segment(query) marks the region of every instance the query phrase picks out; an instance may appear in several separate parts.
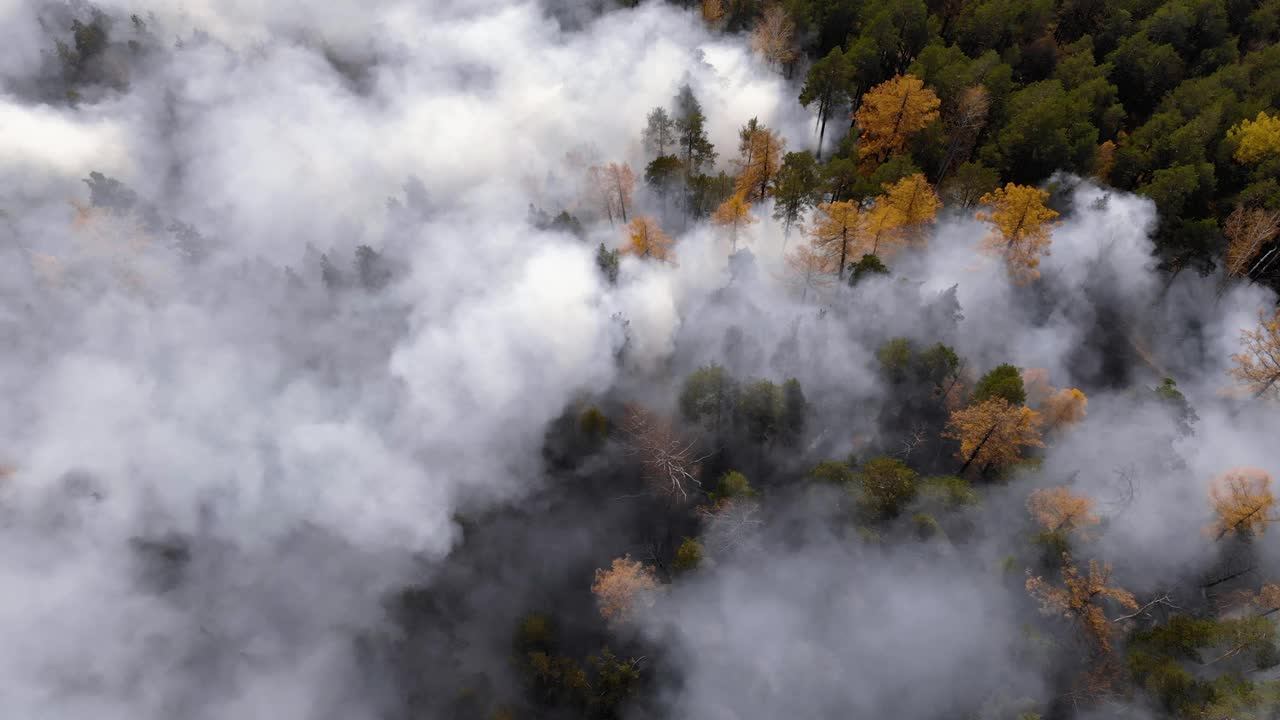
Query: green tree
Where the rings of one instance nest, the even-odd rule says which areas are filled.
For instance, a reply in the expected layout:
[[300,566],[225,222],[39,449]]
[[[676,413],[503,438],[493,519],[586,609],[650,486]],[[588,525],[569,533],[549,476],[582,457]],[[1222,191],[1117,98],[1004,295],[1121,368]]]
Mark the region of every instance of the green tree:
[[788,153],[784,156],[782,165],[773,183],[773,195],[775,202],[773,217],[783,223],[784,235],[788,235],[792,226],[798,223],[807,211],[815,207],[819,200],[820,175],[818,165],[813,155],[806,151]]
[[833,49],[823,58],[814,63],[809,72],[799,98],[801,105],[805,107],[816,104],[818,137],[817,157],[821,159],[825,126],[830,116],[849,100],[848,90],[852,74],[852,69],[842,50],[838,47]]
[[757,380],[746,384],[738,395],[737,410],[741,425],[750,441],[761,446],[769,444],[778,437],[784,410],[784,396],[778,385],[768,380]]
[[691,422],[700,423],[710,431],[718,435],[727,429],[726,424],[731,421],[737,402],[738,388],[736,382],[725,368],[717,364],[712,364],[695,370],[685,381],[678,399],[679,406],[684,417]]
[[682,154],[686,173],[691,174],[701,172],[704,167],[715,162],[716,155],[713,144],[708,140],[705,128],[706,119],[701,106],[689,85],[683,85],[675,98],[675,110],[674,125],[676,136],[676,145]]
[[872,519],[888,519],[898,516],[915,498],[918,491],[917,484],[918,474],[897,458],[879,457],[867,461],[860,469],[857,476],[861,491],[858,503],[859,508]]
[[981,377],[975,387],[971,402],[976,405],[994,398],[1003,398],[1012,405],[1020,405],[1025,403],[1026,395],[1022,378],[1019,371],[1015,366],[1008,364],[1001,364]]

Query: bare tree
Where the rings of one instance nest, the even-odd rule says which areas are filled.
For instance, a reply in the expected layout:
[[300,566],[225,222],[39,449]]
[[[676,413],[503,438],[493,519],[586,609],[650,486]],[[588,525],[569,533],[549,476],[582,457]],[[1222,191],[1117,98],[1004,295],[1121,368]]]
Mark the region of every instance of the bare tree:
[[620,428],[624,436],[628,453],[638,457],[642,465],[645,479],[659,493],[674,499],[686,500],[691,492],[697,493],[702,489],[698,478],[701,462],[709,456],[698,454],[695,441],[687,441],[677,433],[672,422],[642,407],[633,405],[626,409]]

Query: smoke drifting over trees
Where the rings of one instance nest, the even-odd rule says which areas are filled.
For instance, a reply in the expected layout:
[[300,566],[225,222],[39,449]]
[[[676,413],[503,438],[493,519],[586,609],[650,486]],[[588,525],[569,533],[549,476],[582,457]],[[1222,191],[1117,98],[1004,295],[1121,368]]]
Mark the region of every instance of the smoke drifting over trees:
[[287,3],[17,0],[0,6],[0,580],[0,716],[64,720],[538,718],[1265,718],[1280,708],[1276,627],[1280,571],[1272,479],[1280,467],[1280,356],[1272,259],[1276,257],[1275,144],[1275,3],[1136,2],[1125,24],[1087,3],[593,2],[474,0]]

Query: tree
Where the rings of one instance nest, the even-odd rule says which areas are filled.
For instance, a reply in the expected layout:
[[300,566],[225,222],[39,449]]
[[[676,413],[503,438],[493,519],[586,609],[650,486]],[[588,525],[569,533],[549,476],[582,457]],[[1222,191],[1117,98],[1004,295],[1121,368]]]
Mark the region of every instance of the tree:
[[787,153],[783,158],[781,167],[774,179],[772,191],[775,201],[773,217],[783,223],[785,239],[793,225],[798,224],[805,213],[815,205],[818,200],[818,190],[820,179],[817,163],[812,154],[803,151]]
[[591,591],[595,595],[600,614],[607,621],[614,624],[624,623],[631,620],[638,608],[652,604],[652,596],[659,586],[654,569],[626,556],[614,559],[609,569],[596,569]]
[[721,365],[713,364],[702,367],[690,374],[683,384],[678,400],[681,412],[688,421],[703,424],[710,432],[719,435],[731,419],[736,402],[737,392],[737,384],[727,370]]
[[1018,461],[1024,448],[1044,447],[1040,435],[1041,415],[1028,408],[1012,404],[1002,396],[994,398],[952,412],[944,436],[960,441],[960,446],[956,458],[962,461],[960,475],[975,463],[984,472],[989,469],[1002,469]]
[[751,32],[750,42],[753,50],[759,54],[771,65],[787,71],[798,56],[795,44],[795,25],[785,8],[779,3],[766,8],[764,13]]
[[684,166],[687,174],[699,173],[707,165],[714,162],[716,155],[714,147],[707,137],[705,129],[706,119],[701,106],[689,85],[683,85],[676,97],[675,102],[676,109],[674,121],[677,145],[684,157]]
[[1228,240],[1224,261],[1227,277],[1246,277],[1253,268],[1252,263],[1265,245],[1275,238],[1280,229],[1280,211],[1258,208],[1248,209],[1240,205],[1227,217],[1223,231]]
[[917,484],[918,474],[897,458],[879,457],[867,461],[860,469],[857,475],[862,491],[858,504],[862,510],[874,519],[884,519],[896,517],[909,504],[915,499],[918,491]]
[[851,270],[848,282],[850,287],[856,286],[862,279],[874,275],[888,275],[890,271],[888,267],[883,263],[877,255],[873,254],[863,254],[858,262],[851,264],[850,269]]
[[1051,241],[1052,220],[1058,216],[1057,212],[1044,205],[1049,193],[1037,188],[1010,183],[983,196],[979,202],[990,209],[976,213],[977,219],[992,223],[992,232],[982,240],[983,249],[1003,258],[1010,273],[1018,283],[1024,284],[1038,278],[1040,257],[1048,254]]
[[1008,364],[1001,364],[981,377],[975,386],[972,402],[976,404],[984,402],[993,398],[1002,398],[1012,405],[1020,405],[1026,402],[1026,392],[1021,374],[1015,366]]
[[838,279],[843,279],[843,273],[850,254],[851,246],[856,239],[860,216],[858,204],[852,201],[822,203],[818,208],[818,216],[811,234],[811,242],[815,249],[829,259]]
[[644,177],[645,181],[662,201],[665,207],[666,199],[672,188],[677,186],[682,165],[678,157],[672,155],[661,155],[650,162],[646,167]]
[[881,204],[892,217],[891,224],[895,236],[908,244],[919,245],[923,242],[927,226],[933,223],[941,206],[941,201],[922,173],[915,173],[884,187],[885,193],[877,203],[878,208]]
[[1257,164],[1270,158],[1280,157],[1280,113],[1273,117],[1264,111],[1260,111],[1253,121],[1246,119],[1228,129],[1227,140],[1235,144],[1236,149],[1233,156],[1236,161],[1247,164]]
[[1101,520],[1093,511],[1094,502],[1086,496],[1073,494],[1067,487],[1055,487],[1036,490],[1027,499],[1027,508],[1032,516],[1047,532],[1064,535],[1075,533],[1083,539],[1088,539],[1089,528],[1100,524]]
[[687,499],[690,492],[700,489],[698,477],[701,462],[706,458],[695,453],[695,443],[681,438],[671,422],[642,407],[632,406],[625,411],[620,428],[624,436],[628,453],[639,458],[645,478],[659,494],[677,500]]
[[786,255],[786,262],[791,285],[800,289],[802,303],[810,290],[820,294],[834,284],[835,280],[831,277],[835,262],[830,256],[808,244],[800,244]]
[[763,202],[767,197],[772,184],[780,169],[781,152],[785,147],[785,141],[772,131],[760,124],[743,131],[745,147],[742,170],[737,182],[737,191],[751,202]]
[[790,378],[782,384],[782,411],[780,420],[781,434],[785,444],[791,445],[800,439],[803,435],[807,419],[808,403],[800,383],[797,378]]
[[611,163],[599,171],[597,178],[602,184],[611,206],[610,215],[611,220],[613,210],[617,210],[623,223],[627,223],[627,208],[631,203],[632,195],[634,188],[634,175],[628,164]]
[[597,248],[596,259],[597,266],[606,281],[611,285],[616,284],[618,277],[620,267],[619,250],[608,250],[602,242]]
[[754,443],[762,446],[771,443],[779,434],[780,424],[784,410],[784,400],[781,388],[769,380],[757,380],[744,386],[738,395],[736,411],[748,438]]
[[984,85],[976,84],[965,88],[956,102],[955,109],[950,115],[948,122],[950,137],[947,152],[937,173],[937,179],[944,178],[952,165],[967,162],[979,135],[986,124],[991,102],[990,93]]
[[1090,560],[1086,576],[1067,556],[1062,573],[1063,586],[1056,586],[1041,578],[1028,575],[1026,590],[1040,602],[1041,612],[1047,615],[1059,615],[1077,622],[1097,649],[1107,655],[1111,650],[1111,639],[1118,629],[1117,625],[1108,619],[1102,603],[1109,599],[1126,610],[1135,610],[1139,607],[1132,593],[1111,584],[1111,564],[1100,564],[1095,560]]
[[897,76],[869,90],[863,97],[861,105],[853,116],[861,134],[858,141],[860,157],[881,160],[891,155],[904,151],[910,137],[938,118],[939,99],[918,77],[908,74]]
[[617,198],[611,187],[605,166],[593,165],[587,169],[587,182],[605,215],[609,221],[612,228],[614,224],[614,219],[618,209]]
[[701,563],[704,552],[703,545],[693,538],[685,537],[677,549],[672,566],[674,571],[678,573],[685,573],[696,569]]
[[664,108],[656,107],[647,115],[647,123],[642,135],[645,148],[649,153],[657,157],[667,156],[668,148],[674,148],[676,140],[675,124]]
[[754,223],[757,219],[750,213],[750,206],[745,200],[742,192],[738,192],[725,201],[712,215],[713,224],[728,230],[731,242],[731,250],[735,252],[739,233],[742,228]]
[[836,46],[823,58],[814,63],[809,72],[799,98],[801,105],[807,108],[816,102],[818,138],[817,158],[821,159],[825,126],[831,114],[848,100],[848,89],[852,75],[852,68],[840,48]]
[[1259,328],[1242,330],[1240,338],[1245,351],[1231,355],[1236,366],[1229,371],[1231,375],[1250,389],[1258,399],[1266,395],[1280,398],[1280,385],[1276,385],[1280,378],[1280,311],[1274,317],[1268,318],[1266,311],[1259,311]]
[[641,216],[633,219],[628,227],[628,243],[623,252],[643,258],[651,257],[661,261],[674,263],[674,255],[671,249],[674,240],[664,233],[654,218],[646,216]]
[[1218,518],[1211,527],[1216,540],[1230,534],[1263,535],[1267,523],[1280,519],[1273,513],[1274,497],[1271,490],[1271,476],[1262,469],[1251,467],[1237,467],[1213,479],[1209,492],[1211,503]]
[[1050,395],[1044,402],[1041,412],[1045,419],[1045,426],[1047,431],[1068,427],[1081,421],[1086,417],[1088,401],[1086,395],[1078,389],[1071,388],[1058,390]]
[[949,203],[964,209],[975,207],[984,195],[996,189],[999,184],[999,174],[994,170],[976,162],[967,162],[960,165],[952,176],[945,181],[942,187],[943,194]]

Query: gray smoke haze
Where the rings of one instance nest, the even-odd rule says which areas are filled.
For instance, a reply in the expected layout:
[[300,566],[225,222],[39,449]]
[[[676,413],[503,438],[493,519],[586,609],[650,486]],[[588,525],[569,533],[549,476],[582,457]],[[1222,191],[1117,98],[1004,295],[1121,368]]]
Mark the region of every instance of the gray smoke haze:
[[[1089,420],[1051,446],[1039,473],[992,493],[973,523],[981,528],[977,557],[958,563],[941,540],[892,551],[819,530],[786,540],[768,533],[660,599],[643,632],[668,647],[680,679],[658,694],[663,714],[674,718],[921,717],[993,703],[994,686],[1013,704],[1045,694],[1039,666],[1015,650],[1025,619],[998,564],[1025,526],[1024,496],[1038,486],[1067,484],[1113,504],[1097,548],[1140,594],[1176,583],[1187,566],[1209,561],[1207,481],[1235,464],[1280,471],[1276,408],[1227,397],[1229,356],[1270,296],[1259,288],[1235,287],[1217,299],[1215,278],[1180,277],[1167,289],[1150,256],[1153,204],[1065,177],[1067,212],[1036,290],[1018,288],[973,249],[985,230],[969,217],[945,217],[928,249],[895,257],[892,276],[802,301],[787,281],[782,230],[763,206],[732,266],[722,234],[698,223],[679,234],[675,268],[624,258],[618,285],[604,283],[593,258],[597,242],[617,247],[623,237],[583,202],[581,156],[644,166],[640,135],[646,113],[688,82],[702,103],[724,168],[750,116],[780,130],[793,150],[812,147],[811,119],[793,101],[797,90],[751,56],[744,38],[708,35],[691,14],[655,4],[604,13],[511,0],[422,2],[97,2],[125,37],[135,13],[154,45],[135,62],[110,65],[76,104],[48,95],[55,38],[67,42],[65,18],[89,16],[79,3],[0,1],[0,288],[0,463],[11,469],[0,488],[0,716],[52,720],[395,718],[396,690],[351,640],[386,629],[385,595],[407,584],[477,584],[441,638],[464,635],[469,649],[431,659],[499,676],[516,603],[543,577],[572,577],[574,563],[605,565],[594,545],[610,530],[611,510],[547,501],[541,454],[548,425],[582,396],[640,397],[657,408],[673,407],[679,378],[712,361],[742,377],[799,378],[813,403],[814,460],[859,452],[876,440],[876,412],[887,402],[874,350],[889,335],[953,344],[979,374],[1002,362],[1047,370],[1054,385],[1089,391]],[[338,302],[317,280],[328,262],[348,267],[357,245],[373,246],[399,269],[380,293],[345,287]],[[126,183],[163,221],[100,213],[77,221],[93,170]],[[467,518],[521,506],[509,547],[485,547],[474,568],[453,556]],[[1130,391],[1172,373],[1200,416],[1191,436]],[[529,226],[529,205],[583,214],[587,239]],[[1117,347],[1130,354],[1137,341],[1152,360],[1111,386],[1098,383]],[[204,263],[188,264],[169,221],[187,223],[207,240]],[[1258,577],[1278,576],[1274,538],[1267,537]],[[951,287],[962,318],[946,309]]]

